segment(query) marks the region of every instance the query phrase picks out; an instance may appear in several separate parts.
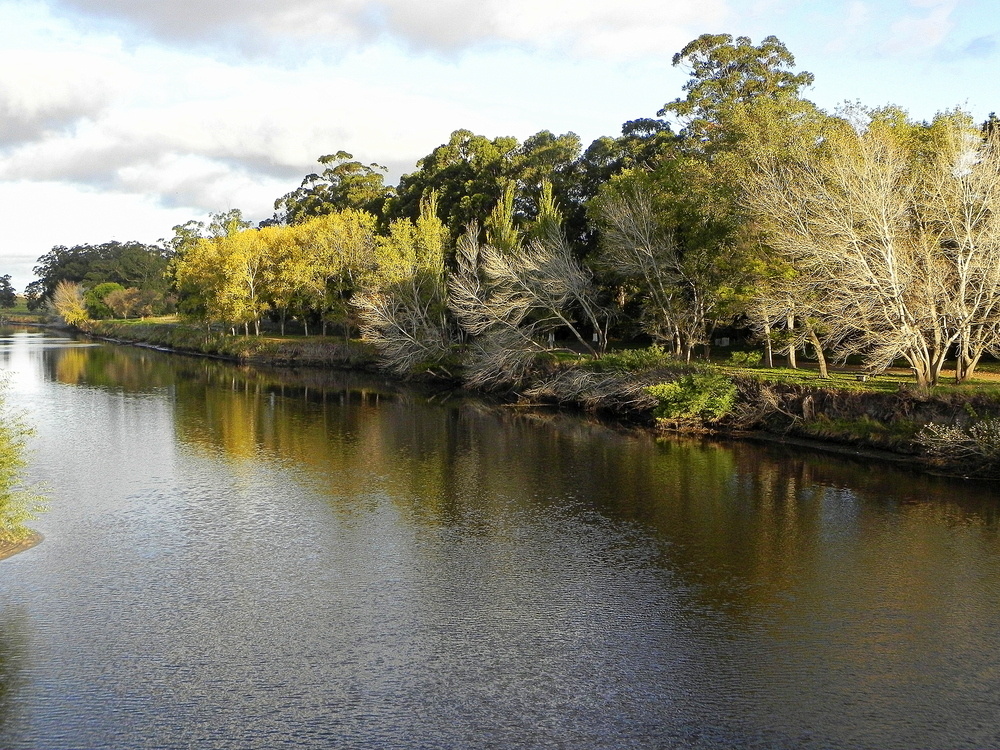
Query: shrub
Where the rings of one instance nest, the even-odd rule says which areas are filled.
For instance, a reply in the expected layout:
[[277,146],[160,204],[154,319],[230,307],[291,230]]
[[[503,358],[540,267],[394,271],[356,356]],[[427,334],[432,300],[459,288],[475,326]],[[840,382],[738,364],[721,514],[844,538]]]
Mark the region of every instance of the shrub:
[[687,374],[676,380],[647,387],[645,391],[657,399],[658,405],[654,410],[654,415],[659,421],[679,423],[696,421],[705,422],[718,421],[731,412],[737,401],[737,390],[735,384],[725,375],[715,373]]
[[758,367],[761,363],[763,356],[761,352],[757,351],[744,352],[740,351],[735,351],[731,353],[728,364],[739,367]]
[[606,353],[598,360],[594,360],[592,365],[594,370],[601,372],[609,371],[616,372],[641,372],[672,364],[676,360],[660,345],[654,344],[644,349],[627,349]]
[[996,475],[1000,470],[1000,418],[982,420],[963,427],[955,425],[927,424],[917,436],[917,442],[928,455],[949,466],[979,474]]
[[89,317],[93,319],[104,319],[113,317],[114,313],[112,308],[108,305],[106,300],[108,296],[116,292],[120,292],[125,289],[121,284],[114,282],[104,282],[88,290],[84,294],[84,302]]
[[42,497],[21,483],[21,473],[25,467],[26,439],[32,432],[24,423],[20,415],[12,413],[3,406],[3,384],[0,380],[0,543],[15,543],[29,536],[32,532],[24,525],[44,507]]

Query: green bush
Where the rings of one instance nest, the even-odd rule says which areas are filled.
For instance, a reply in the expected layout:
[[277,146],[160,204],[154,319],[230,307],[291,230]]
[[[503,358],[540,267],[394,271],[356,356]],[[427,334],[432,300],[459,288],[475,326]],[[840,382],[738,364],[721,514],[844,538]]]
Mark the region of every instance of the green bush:
[[104,282],[84,292],[84,303],[90,318],[95,319],[103,319],[115,317],[112,309],[106,304],[105,300],[108,295],[117,291],[123,291],[124,287],[120,284],[115,282]]
[[735,351],[731,353],[728,364],[740,367],[757,367],[761,364],[763,357],[762,353],[758,351],[742,352],[744,351]]
[[733,382],[725,375],[713,373],[696,374],[685,375],[676,380],[647,387],[645,391],[658,400],[658,405],[654,410],[654,416],[659,420],[669,422],[685,422],[696,421],[707,422],[718,421],[731,412],[737,400],[737,389]]
[[21,475],[25,465],[26,440],[32,432],[24,423],[20,415],[13,413],[4,406],[3,397],[4,382],[0,381],[0,543],[15,543],[29,537],[31,532],[25,524],[44,508],[43,498],[22,484]]
[[592,364],[593,369],[599,372],[641,372],[673,364],[676,360],[660,345],[654,344],[644,349],[627,349],[606,353],[598,360],[594,360]]

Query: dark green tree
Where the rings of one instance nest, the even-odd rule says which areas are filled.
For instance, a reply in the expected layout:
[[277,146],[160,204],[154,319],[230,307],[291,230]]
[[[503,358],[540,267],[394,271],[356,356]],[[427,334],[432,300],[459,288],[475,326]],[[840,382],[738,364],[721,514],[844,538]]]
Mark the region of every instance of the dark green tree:
[[17,303],[17,294],[11,282],[11,275],[0,276],[0,308],[13,308]]
[[297,224],[309,218],[328,214],[339,210],[354,209],[367,211],[377,216],[382,214],[385,201],[393,194],[393,190],[384,184],[385,167],[374,163],[369,165],[353,160],[353,155],[344,151],[339,151],[335,154],[321,156],[317,161],[326,167],[322,173],[307,175],[298,188],[275,201],[276,220],[280,223]]
[[45,303],[44,295],[45,291],[42,280],[35,280],[26,285],[24,294],[26,301],[26,305],[29,310],[33,311],[41,309]]
[[617,138],[605,136],[593,141],[583,154],[580,161],[582,195],[586,201],[596,195],[601,186],[614,176],[628,169],[640,168],[647,169],[655,167],[661,160],[676,152],[679,140],[666,120],[651,118],[640,118],[623,123],[621,136]]
[[438,214],[447,227],[453,240],[461,235],[472,222],[482,222],[500,199],[510,175],[519,146],[517,139],[512,137],[500,137],[492,139],[461,129],[453,132],[448,142],[436,148],[417,163],[418,170],[402,177],[394,197],[388,203],[386,212],[388,220],[409,219],[415,221],[420,215],[422,200],[433,193],[436,197]]
[[39,258],[33,270],[38,280],[31,283],[26,290],[30,305],[40,306],[51,299],[56,287],[62,281],[82,284],[85,288],[92,288],[102,283],[110,282],[163,294],[167,288],[166,272],[173,253],[169,247],[132,242],[122,243],[114,241],[95,245],[83,244],[70,247],[56,246]]
[[814,76],[807,72],[793,73],[794,57],[776,37],[768,36],[756,47],[747,36],[734,38],[728,34],[703,34],[688,44],[673,57],[673,66],[688,68],[691,76],[683,88],[688,94],[665,105],[658,113],[660,117],[671,115],[677,117],[685,127],[681,134],[691,143],[710,151],[728,147],[733,133],[725,127],[725,121],[736,106],[750,104],[759,99],[798,99],[802,89],[812,84]]
[[1000,130],[1000,118],[998,118],[995,112],[990,112],[988,117],[981,126],[984,136],[988,137],[996,135]]
[[449,142],[438,147],[417,163],[418,170],[402,177],[394,198],[387,204],[387,218],[392,219],[406,218],[414,220],[419,216],[421,200],[432,192],[436,195],[439,214],[454,241],[474,223],[481,226],[508,189],[514,189],[513,217],[517,227],[524,227],[535,220],[543,185],[549,184],[557,201],[566,215],[567,231],[574,239],[583,235],[585,225],[584,194],[581,188],[580,156],[581,146],[578,136],[573,133],[558,135],[544,129],[520,143],[513,137],[489,138],[464,129],[452,132]]

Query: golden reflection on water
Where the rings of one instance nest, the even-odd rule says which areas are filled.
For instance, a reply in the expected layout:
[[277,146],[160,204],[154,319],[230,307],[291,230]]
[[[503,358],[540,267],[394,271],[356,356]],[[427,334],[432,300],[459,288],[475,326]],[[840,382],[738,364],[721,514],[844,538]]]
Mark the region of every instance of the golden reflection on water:
[[413,518],[424,524],[451,524],[478,514],[502,522],[490,508],[518,509],[567,502],[620,523],[639,524],[659,541],[664,563],[697,584],[706,604],[723,609],[770,612],[774,618],[803,616],[794,603],[814,604],[812,586],[857,599],[854,606],[886,614],[918,608],[943,625],[955,626],[956,613],[987,584],[1000,587],[1000,570],[974,576],[964,573],[997,552],[997,510],[992,487],[935,478],[889,467],[785,448],[678,438],[656,441],[647,436],[613,430],[587,420],[513,410],[457,399],[441,407],[429,396],[383,380],[344,373],[267,371],[196,358],[170,358],[144,350],[81,347],[46,350],[46,365],[56,381],[140,392],[155,388],[174,388],[176,437],[185,445],[241,461],[273,461],[292,466],[330,498],[331,507],[346,512],[359,494],[385,490]]
[[[1000,630],[1000,557],[996,486],[926,476],[869,460],[851,460],[790,447],[651,437],[545,411],[531,412],[413,390],[378,378],[318,371],[269,371],[139,350],[77,347],[45,349],[42,356],[51,380],[140,396],[168,393],[176,441],[185,450],[222,459],[253,478],[271,472],[315,489],[321,511],[346,520],[370,507],[371,497],[385,498],[403,529],[396,552],[432,579],[482,577],[481,589],[504,594],[476,606],[525,613],[517,575],[553,564],[538,548],[552,540],[513,538],[549,524],[573,531],[551,537],[574,540],[608,559],[592,569],[641,577],[636,559],[667,578],[699,615],[669,628],[718,628],[708,640],[742,684],[792,686],[752,697],[761,715],[790,713],[790,705],[810,692],[864,704],[895,695],[903,706],[917,685],[964,683],[970,692],[995,699],[997,634]],[[421,543],[454,528],[456,545],[479,539],[494,552],[475,572],[449,570],[448,545]],[[797,722],[829,721],[818,704],[795,707]],[[728,653],[732,640],[750,635],[756,648]],[[0,636],[0,684],[3,680],[3,642]]]

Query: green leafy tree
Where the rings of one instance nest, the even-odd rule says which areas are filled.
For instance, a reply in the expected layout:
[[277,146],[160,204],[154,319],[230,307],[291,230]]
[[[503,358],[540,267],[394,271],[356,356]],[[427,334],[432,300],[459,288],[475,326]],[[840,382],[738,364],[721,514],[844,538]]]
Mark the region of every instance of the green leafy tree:
[[265,226],[258,229],[260,238],[267,247],[268,261],[265,266],[264,273],[265,296],[278,318],[281,336],[285,334],[288,315],[305,317],[308,313],[308,299],[307,290],[312,269],[309,254],[302,245],[294,227],[278,226]]
[[588,200],[596,195],[602,185],[614,176],[628,169],[652,169],[664,158],[676,153],[679,140],[666,120],[651,118],[640,118],[623,123],[621,136],[617,138],[601,137],[592,142],[580,158],[580,191],[584,200]]
[[104,282],[84,292],[84,301],[87,311],[89,317],[93,319],[102,319],[111,317],[115,314],[111,307],[106,304],[106,298],[110,293],[124,290],[124,286],[116,282]]
[[571,132],[559,135],[544,130],[527,138],[518,150],[510,173],[516,188],[515,216],[518,225],[523,227],[537,219],[538,208],[541,204],[543,190],[548,190],[560,209],[563,219],[562,230],[580,255],[587,232],[585,202],[587,196],[584,191],[581,155],[582,145],[578,136]]
[[480,221],[488,214],[499,199],[507,182],[520,144],[514,137],[500,137],[492,139],[461,129],[453,132],[448,142],[436,148],[417,163],[418,170],[401,178],[396,195],[387,205],[387,218],[392,219],[408,219],[415,221],[420,215],[422,201],[433,192],[441,219],[445,222],[453,239],[462,234],[470,223]]
[[275,201],[276,218],[282,223],[295,224],[310,218],[348,209],[363,210],[381,216],[384,202],[394,193],[392,189],[384,185],[384,175],[386,168],[377,164],[366,165],[353,159],[353,155],[344,151],[322,156],[317,161],[326,167],[321,174],[312,173],[306,176],[298,188]]
[[454,242],[471,224],[482,225],[512,184],[515,198],[512,210],[515,226],[520,229],[535,219],[543,184],[549,184],[566,216],[566,231],[575,243],[585,234],[584,194],[582,189],[580,159],[581,144],[578,136],[573,133],[558,135],[544,129],[520,143],[513,137],[489,138],[464,129],[453,132],[449,141],[418,162],[418,171],[402,177],[396,196],[387,206],[388,219],[408,218],[415,221],[419,216],[421,202],[432,190],[435,194],[439,212]]
[[768,36],[756,47],[748,37],[733,38],[730,34],[703,34],[688,44],[673,57],[673,66],[688,68],[691,76],[684,86],[686,96],[665,104],[658,116],[674,115],[684,124],[682,136],[710,151],[730,147],[733,133],[725,124],[734,107],[749,104],[762,99],[798,99],[802,89],[812,84],[814,76],[807,72],[793,72],[795,58],[775,36]]
[[0,277],[0,308],[13,308],[17,303],[17,294],[11,283],[11,275],[4,275]]
[[294,227],[300,245],[305,251],[305,284],[303,291],[310,309],[321,321],[323,335],[327,334],[329,324],[340,326],[348,339],[357,324],[355,306],[351,305],[354,294],[362,288],[365,279],[370,276],[377,262],[376,258],[380,244],[376,229],[377,218],[368,212],[347,209],[311,219]]
[[168,274],[177,297],[177,310],[184,318],[203,322],[210,326],[212,322],[222,322],[228,320],[219,316],[220,310],[216,292],[221,288],[222,260],[220,245],[222,240],[250,228],[252,224],[245,220],[240,209],[232,209],[227,211],[210,214],[209,223],[193,220],[173,227],[174,236],[164,244],[171,249],[172,253]]
[[209,223],[206,228],[207,236],[218,238],[225,238],[233,236],[247,229],[252,228],[252,224],[243,217],[241,209],[237,208],[211,214]]

